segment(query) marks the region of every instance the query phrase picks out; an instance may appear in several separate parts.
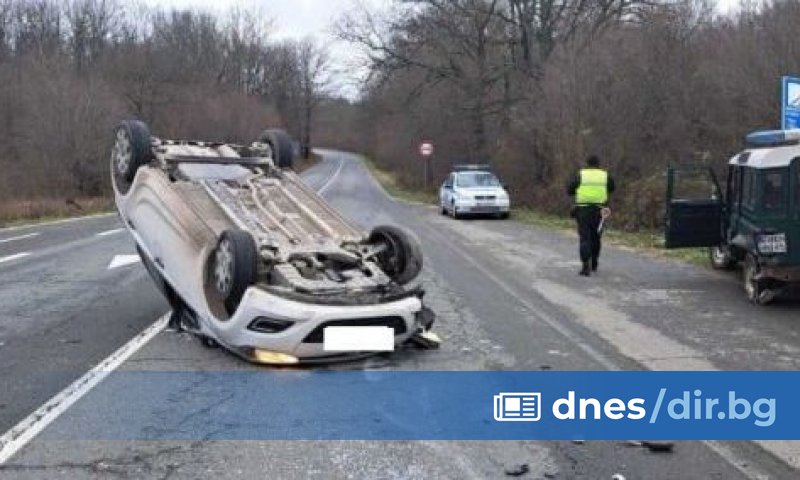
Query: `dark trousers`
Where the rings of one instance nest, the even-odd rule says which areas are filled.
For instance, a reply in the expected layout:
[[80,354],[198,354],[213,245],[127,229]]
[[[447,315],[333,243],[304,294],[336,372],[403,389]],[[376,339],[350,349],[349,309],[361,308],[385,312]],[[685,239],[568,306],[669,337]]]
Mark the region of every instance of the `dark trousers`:
[[588,206],[579,206],[575,207],[574,213],[577,223],[579,239],[579,243],[580,259],[583,264],[587,264],[591,261],[599,258],[601,247],[601,236],[598,230],[601,220],[601,206],[590,205]]

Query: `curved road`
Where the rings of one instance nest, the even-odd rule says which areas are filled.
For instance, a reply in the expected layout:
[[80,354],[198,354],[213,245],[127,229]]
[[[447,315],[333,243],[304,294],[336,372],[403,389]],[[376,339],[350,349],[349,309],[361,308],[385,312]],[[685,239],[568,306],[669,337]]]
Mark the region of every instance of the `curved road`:
[[[426,258],[427,301],[439,316],[436,330],[445,340],[440,350],[405,352],[330,368],[425,370],[638,370],[780,370],[800,367],[800,329],[797,300],[785,300],[765,309],[748,305],[734,276],[610,247],[604,253],[599,274],[588,279],[577,276],[576,239],[560,233],[540,230],[511,221],[477,220],[456,221],[439,215],[434,207],[395,202],[382,191],[357,156],[324,150],[322,162],[303,174],[306,181],[341,211],[366,229],[378,224],[397,223],[418,233]],[[609,478],[617,472],[629,478],[797,478],[797,442],[679,442],[673,454],[654,454],[622,442],[349,442],[115,441],[65,440],[87,422],[103,423],[127,408],[113,381],[104,383],[68,410],[0,468],[0,478],[164,477],[191,478],[225,475],[294,478],[503,478],[505,466],[527,462],[532,469],[526,478]],[[0,398],[0,426],[4,432],[162,315],[167,308],[138,263],[108,268],[115,256],[134,254],[132,242],[113,215],[0,232],[0,361],[4,365]],[[258,369],[222,351],[206,349],[188,335],[162,332],[121,365],[118,372],[165,372],[249,371]],[[187,415],[187,397],[176,394],[173,399],[136,424],[155,426],[166,417]],[[204,398],[195,416],[226,399]],[[200,427],[196,438],[214,435]],[[153,385],[154,392],[171,385]]]

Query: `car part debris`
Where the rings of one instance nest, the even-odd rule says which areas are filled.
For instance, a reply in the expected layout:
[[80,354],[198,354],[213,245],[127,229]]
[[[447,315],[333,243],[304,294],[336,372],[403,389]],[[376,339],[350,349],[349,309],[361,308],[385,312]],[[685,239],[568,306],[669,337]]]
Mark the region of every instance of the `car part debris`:
[[674,447],[674,442],[670,441],[648,441],[641,441],[642,445],[652,452],[661,453],[669,453],[673,451]]
[[526,474],[530,471],[528,464],[519,464],[505,469],[505,473],[507,476],[518,477],[522,476]]

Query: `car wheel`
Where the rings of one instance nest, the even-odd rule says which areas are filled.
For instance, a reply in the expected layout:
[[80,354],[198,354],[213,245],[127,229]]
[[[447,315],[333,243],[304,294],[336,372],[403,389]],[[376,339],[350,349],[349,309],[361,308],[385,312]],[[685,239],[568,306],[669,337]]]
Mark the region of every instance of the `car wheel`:
[[223,303],[228,314],[234,314],[247,288],[256,283],[257,271],[257,249],[254,239],[248,232],[240,230],[225,230],[220,237],[216,247],[211,253],[208,264],[208,281],[213,291]]
[[445,206],[443,205],[440,206],[440,211],[441,215],[447,216],[447,210]]
[[419,240],[411,233],[396,226],[378,226],[373,229],[368,240],[370,244],[383,244],[385,249],[377,255],[378,265],[392,280],[401,285],[407,284],[419,274],[423,265],[423,257]]
[[760,266],[757,257],[752,254],[748,254],[745,261],[743,272],[744,286],[747,297],[753,304],[760,305],[765,305],[772,301],[774,297],[774,293],[766,287],[766,282],[762,279],[756,279],[760,270]]
[[116,186],[119,192],[126,194],[139,168],[148,163],[153,157],[150,130],[144,122],[136,120],[125,120],[114,129],[114,144],[111,155],[111,171]]
[[293,168],[294,154],[294,145],[291,137],[285,131],[277,129],[269,129],[261,133],[258,142],[269,144],[271,151],[273,161],[278,168],[285,169],[289,169]]
[[451,202],[451,214],[453,219],[458,219],[459,217],[459,215],[456,210],[456,206],[455,206],[454,202]]
[[510,212],[503,212],[498,214],[498,218],[501,219],[508,219],[510,216]]
[[731,270],[736,264],[736,260],[733,256],[730,247],[725,245],[709,247],[709,257],[711,265],[714,269],[725,270]]

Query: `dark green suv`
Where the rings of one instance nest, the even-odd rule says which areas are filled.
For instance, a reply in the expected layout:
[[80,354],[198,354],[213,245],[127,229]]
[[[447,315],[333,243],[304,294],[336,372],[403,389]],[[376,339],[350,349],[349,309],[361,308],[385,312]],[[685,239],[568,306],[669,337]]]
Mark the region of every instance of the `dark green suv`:
[[709,168],[687,167],[670,167],[668,171],[665,248],[708,247],[711,264],[718,269],[731,269],[743,262],[745,290],[749,299],[756,304],[766,304],[792,284],[800,281],[800,130],[756,132],[747,136],[747,149],[733,157],[729,162],[725,190],[721,189],[713,173]]

